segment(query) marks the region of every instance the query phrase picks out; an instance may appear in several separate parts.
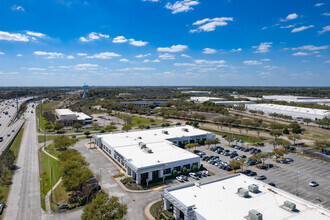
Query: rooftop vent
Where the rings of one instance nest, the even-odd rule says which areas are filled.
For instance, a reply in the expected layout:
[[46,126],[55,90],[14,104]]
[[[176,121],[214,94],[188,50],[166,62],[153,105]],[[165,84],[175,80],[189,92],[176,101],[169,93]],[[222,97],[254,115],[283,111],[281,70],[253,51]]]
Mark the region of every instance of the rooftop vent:
[[139,142],[139,146],[141,149],[146,148],[146,144],[142,142]]
[[162,133],[168,135],[168,131],[166,130],[162,130]]
[[138,139],[142,139],[142,137],[138,137]]
[[248,190],[245,189],[241,187],[237,189],[239,190],[237,191],[238,195],[245,198],[249,196],[249,194]]
[[283,207],[289,209],[291,211],[297,210],[296,209],[296,204],[290,201],[286,200],[287,201],[284,201]]
[[190,131],[186,128],[182,128],[182,131],[187,132],[188,132]]
[[259,192],[259,188],[256,184],[252,184],[248,186],[248,190],[253,193],[258,193]]
[[249,211],[248,216],[251,220],[262,220],[262,214],[259,212],[253,209]]
[[144,150],[143,151],[147,153],[153,153],[151,149],[147,147],[146,147],[142,149]]

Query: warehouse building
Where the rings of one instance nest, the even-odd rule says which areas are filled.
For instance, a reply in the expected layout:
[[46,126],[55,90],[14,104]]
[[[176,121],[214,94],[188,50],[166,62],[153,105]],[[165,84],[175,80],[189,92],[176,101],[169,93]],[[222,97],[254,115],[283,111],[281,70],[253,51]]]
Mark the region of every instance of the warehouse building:
[[229,105],[234,106],[243,106],[247,104],[251,104],[255,102],[249,101],[215,101],[214,103],[218,105],[222,105],[227,106]]
[[270,104],[249,104],[245,106],[247,110],[262,111],[267,114],[275,113],[290,116],[295,119],[304,118],[308,118],[314,120],[322,119],[326,117],[330,119],[330,111],[328,110],[316,109],[299,107],[282,105]]
[[65,126],[71,126],[75,123],[80,123],[84,125],[93,123],[92,122],[92,117],[84,113],[80,112],[74,112],[69,109],[56,109],[55,112],[56,121],[58,122],[62,122]]
[[300,96],[282,95],[272,95],[268,96],[263,96],[262,100],[265,101],[284,101],[289,103],[291,102],[296,103],[311,104],[326,103],[330,103],[330,99],[326,98],[312,97]]
[[175,219],[194,220],[211,220],[226,219],[239,220],[243,219],[258,220],[269,220],[290,219],[294,220],[311,219],[326,220],[330,218],[330,214],[328,210],[324,209],[286,192],[277,188],[270,186],[265,183],[244,175],[238,174],[203,183],[189,183],[165,189],[161,191],[164,203],[164,209],[173,213]]
[[188,94],[203,95],[209,95],[213,92],[209,91],[183,91],[180,93]]
[[126,105],[130,104],[134,104],[136,106],[142,107],[146,107],[150,105],[154,105],[157,106],[161,104],[163,104],[167,102],[166,100],[156,100],[154,101],[124,101],[118,102],[116,103]]
[[190,101],[192,101],[196,103],[202,103],[207,101],[211,102],[220,101],[224,101],[228,100],[224,98],[212,97],[190,97]]
[[190,171],[195,164],[199,169],[200,165],[200,157],[188,151],[178,147],[183,142],[193,143],[199,140],[214,139],[215,135],[212,133],[208,132],[189,126],[179,126],[126,132],[102,134],[93,135],[96,141],[95,143],[123,167],[126,171],[127,175],[132,177],[139,184],[145,184],[147,180],[152,181],[163,177],[164,176],[170,176],[173,170],[177,170],[180,174],[182,168],[185,167]]

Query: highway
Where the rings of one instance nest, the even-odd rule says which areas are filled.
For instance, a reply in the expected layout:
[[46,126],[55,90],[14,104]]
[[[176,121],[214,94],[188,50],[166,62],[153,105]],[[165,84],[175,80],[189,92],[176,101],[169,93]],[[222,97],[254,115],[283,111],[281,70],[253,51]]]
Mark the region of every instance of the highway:
[[[41,219],[40,187],[39,178],[38,149],[35,110],[30,103],[27,110],[25,114],[26,121],[24,127],[24,131],[16,166],[18,167],[15,173],[7,201],[7,206],[4,212],[4,219],[24,219],[37,220]],[[34,113],[30,113],[32,109]]]

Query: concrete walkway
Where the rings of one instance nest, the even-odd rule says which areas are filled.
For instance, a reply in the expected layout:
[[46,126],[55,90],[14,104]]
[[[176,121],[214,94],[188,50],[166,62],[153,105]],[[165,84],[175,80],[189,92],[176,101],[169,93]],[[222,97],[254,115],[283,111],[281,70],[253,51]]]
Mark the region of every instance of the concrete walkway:
[[46,151],[45,151],[44,147],[42,147],[42,151],[49,156],[58,161],[60,160],[56,157],[52,155]]
[[46,211],[47,213],[51,213],[50,200],[50,196],[52,191],[54,191],[57,186],[61,183],[62,179],[62,176],[57,182],[52,188],[52,189],[48,191],[46,196],[45,197]]

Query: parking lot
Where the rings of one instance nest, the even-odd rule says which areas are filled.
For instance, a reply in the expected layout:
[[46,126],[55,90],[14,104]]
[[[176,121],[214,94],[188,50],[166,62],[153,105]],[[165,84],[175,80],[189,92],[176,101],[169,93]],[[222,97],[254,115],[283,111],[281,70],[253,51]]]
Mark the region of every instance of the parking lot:
[[[294,194],[298,193],[298,196],[306,200],[324,207],[325,208],[330,209],[330,185],[329,187],[330,179],[330,167],[328,163],[308,158],[292,153],[284,156],[293,159],[293,162],[286,164],[276,163],[274,159],[271,158],[266,160],[266,163],[270,163],[274,165],[274,167],[267,170],[257,168],[256,166],[250,166],[246,169],[256,172],[258,176],[264,175],[268,178],[262,181],[266,183],[275,183],[276,187],[291,193]],[[230,173],[220,168],[205,161],[201,161],[204,167],[215,173],[217,176],[224,177]],[[212,151],[208,150],[209,146],[203,146],[197,149],[205,152],[207,156],[211,155],[218,156],[221,161],[229,162],[232,160],[229,156],[225,156]],[[246,155],[246,157],[252,156],[249,152],[245,152],[229,147],[225,147],[224,140],[220,140],[222,144],[216,146],[222,146],[225,150],[227,149],[231,151],[235,150],[239,155]],[[320,185],[316,187],[308,186],[311,181],[315,181]],[[262,147],[258,147],[264,152],[269,152],[269,146],[265,149]]]

